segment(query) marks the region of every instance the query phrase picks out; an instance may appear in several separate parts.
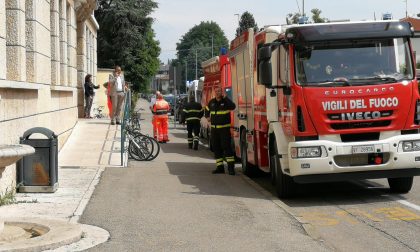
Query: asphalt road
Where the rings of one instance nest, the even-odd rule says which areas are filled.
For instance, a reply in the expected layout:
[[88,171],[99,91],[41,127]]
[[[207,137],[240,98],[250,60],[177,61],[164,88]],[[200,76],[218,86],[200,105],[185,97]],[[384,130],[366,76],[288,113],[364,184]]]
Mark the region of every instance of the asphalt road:
[[[413,251],[420,251],[420,178],[415,178],[413,188],[409,194],[390,194],[386,180],[371,180],[336,183],[311,184],[300,186],[298,195],[292,199],[281,201],[277,199],[269,177],[262,174],[250,179],[241,175],[234,176],[224,175],[211,175],[210,171],[215,168],[211,152],[201,146],[199,152],[191,151],[186,148],[186,132],[179,125],[176,130],[171,123],[171,142],[162,146],[162,152],[157,159],[151,162],[130,162],[130,168],[121,169],[107,169],[103,174],[101,181],[81,219],[82,223],[95,225],[110,231],[112,237],[108,242],[95,247],[91,251],[241,251]],[[145,130],[150,132],[150,115],[145,113]]]
[[[340,251],[420,251],[420,177],[414,179],[413,189],[407,194],[390,194],[386,179],[347,182],[314,184],[301,185],[297,197],[282,201],[293,215],[298,217],[304,222],[310,223],[314,228],[320,240],[325,241],[326,245]],[[252,179],[275,197],[275,192],[268,176],[261,175]]]
[[[216,167],[212,153],[201,145],[199,151],[187,149],[185,128],[179,127],[175,130],[171,123],[170,143],[162,144],[162,149],[158,158],[149,162],[129,161],[129,168],[107,168],[102,175],[101,180],[79,222],[97,226],[109,231],[111,236],[109,241],[91,249],[88,251],[326,251],[330,250],[324,243],[309,236],[297,220],[263,193],[258,190],[242,175],[230,176],[226,174],[211,175],[211,171]],[[151,133],[150,114],[146,110],[143,114],[144,121],[142,130]],[[147,104],[141,100],[141,107],[146,108]]]

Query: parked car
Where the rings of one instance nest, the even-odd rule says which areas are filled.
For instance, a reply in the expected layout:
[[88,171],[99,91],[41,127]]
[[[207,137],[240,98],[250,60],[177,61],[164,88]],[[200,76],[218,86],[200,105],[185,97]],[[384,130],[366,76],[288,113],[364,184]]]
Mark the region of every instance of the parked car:
[[174,95],[170,94],[169,95],[165,95],[163,96],[164,100],[168,102],[171,108],[170,115],[174,115],[175,103]]

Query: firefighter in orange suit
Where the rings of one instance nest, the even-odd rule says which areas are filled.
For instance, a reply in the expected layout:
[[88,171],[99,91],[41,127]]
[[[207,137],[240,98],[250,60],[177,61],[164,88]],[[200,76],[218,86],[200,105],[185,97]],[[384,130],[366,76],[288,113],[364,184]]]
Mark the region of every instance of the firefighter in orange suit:
[[156,94],[156,101],[154,105],[152,110],[154,115],[153,117],[154,125],[154,131],[156,135],[158,142],[163,143],[165,143],[169,141],[168,136],[168,112],[170,111],[170,107],[168,103],[163,98],[162,94],[160,92]]
[[[157,91],[156,90],[155,97],[152,97],[151,100],[149,107],[152,113],[153,113],[153,107],[156,102],[156,98],[160,93],[161,92]],[[157,135],[157,130],[155,122],[155,118],[153,115],[152,119],[153,131],[153,136],[156,140],[158,138]]]
[[211,99],[205,109],[205,117],[211,120],[211,141],[212,147],[214,151],[216,160],[216,169],[212,171],[213,174],[224,173],[224,159],[228,165],[228,171],[229,175],[235,175],[234,166],[235,162],[234,153],[231,144],[231,135],[230,131],[231,125],[231,111],[235,109],[236,105],[227,97],[223,93],[221,87],[215,87],[215,98]]

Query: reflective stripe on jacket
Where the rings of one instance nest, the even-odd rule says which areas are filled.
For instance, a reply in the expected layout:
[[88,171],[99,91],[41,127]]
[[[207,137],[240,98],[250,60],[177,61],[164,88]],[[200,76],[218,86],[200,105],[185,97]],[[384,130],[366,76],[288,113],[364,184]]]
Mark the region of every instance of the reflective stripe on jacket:
[[183,112],[185,115],[185,119],[187,122],[190,121],[199,121],[203,115],[204,113],[204,112],[200,103],[199,103],[192,101],[193,102],[188,102],[185,106],[183,110]]
[[206,117],[210,117],[211,123],[211,127],[214,128],[221,128],[230,127],[231,120],[230,112],[236,108],[236,106],[229,98],[225,97],[224,97],[219,101],[215,98],[209,101],[208,105],[205,109],[205,115]]
[[152,111],[154,115],[167,115],[168,111],[170,110],[170,106],[169,106],[168,102],[167,102],[163,99],[157,99],[154,105],[153,106],[153,111]]

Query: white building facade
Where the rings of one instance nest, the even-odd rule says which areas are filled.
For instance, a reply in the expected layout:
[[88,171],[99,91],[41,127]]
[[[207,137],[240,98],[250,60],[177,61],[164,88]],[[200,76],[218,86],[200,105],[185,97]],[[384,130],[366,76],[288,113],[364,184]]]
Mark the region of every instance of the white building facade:
[[[84,76],[88,73],[92,74],[95,82],[97,65],[96,41],[98,25],[93,15],[97,0],[0,0],[0,144],[16,144],[25,131],[34,127],[44,127],[56,132],[60,149],[71,133],[79,115],[83,115],[84,96],[83,91]],[[0,197],[7,191],[14,190],[16,183],[16,172],[15,165],[0,168]]]

